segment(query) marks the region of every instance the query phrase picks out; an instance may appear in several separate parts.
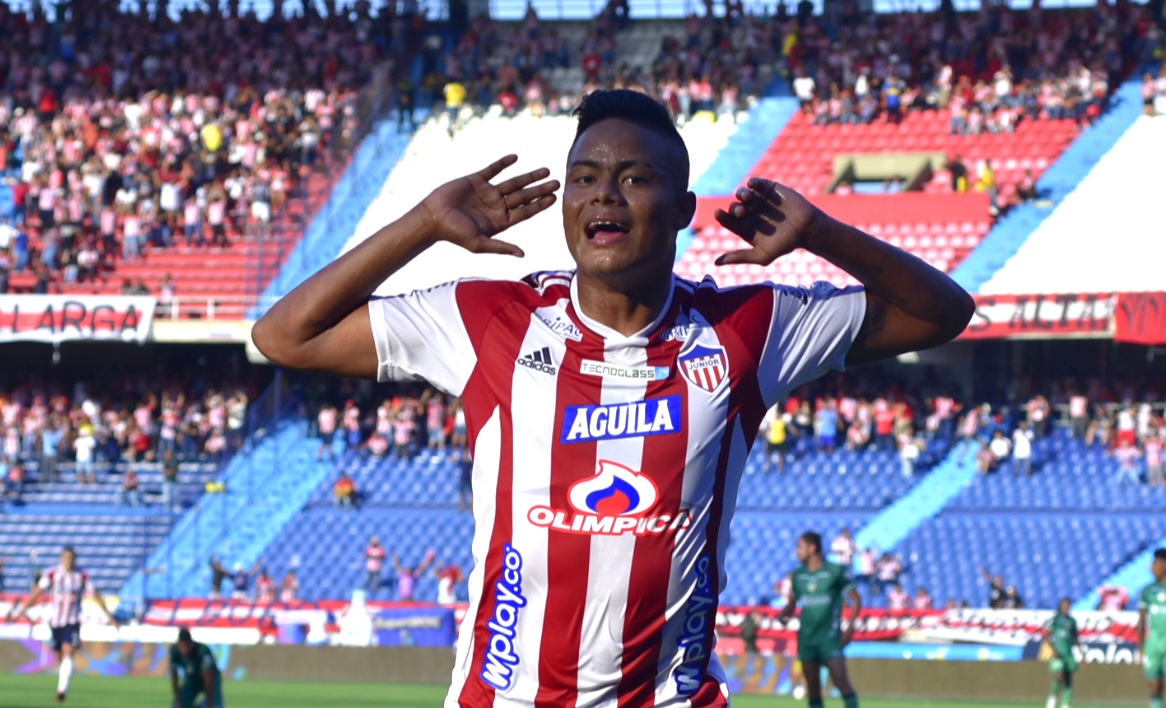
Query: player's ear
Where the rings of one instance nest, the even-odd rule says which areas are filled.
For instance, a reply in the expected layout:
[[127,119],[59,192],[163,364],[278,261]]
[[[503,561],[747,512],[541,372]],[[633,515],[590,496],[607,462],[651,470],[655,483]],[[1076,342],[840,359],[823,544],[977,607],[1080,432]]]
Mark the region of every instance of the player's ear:
[[678,231],[689,226],[695,214],[697,203],[697,198],[694,192],[688,191],[676,202],[676,222],[673,227]]

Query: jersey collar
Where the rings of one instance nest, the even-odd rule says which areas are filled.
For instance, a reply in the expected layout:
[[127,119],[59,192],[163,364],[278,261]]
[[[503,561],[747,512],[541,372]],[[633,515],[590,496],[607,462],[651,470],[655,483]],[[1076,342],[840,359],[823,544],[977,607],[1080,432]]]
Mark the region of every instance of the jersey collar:
[[669,280],[669,291],[666,301],[657,316],[642,329],[630,335],[625,335],[587,316],[581,306],[578,296],[578,288],[577,271],[572,276],[570,287],[570,298],[572,309],[580,324],[604,340],[604,349],[612,349],[625,346],[646,347],[649,343],[650,337],[671,312],[676,290],[676,276],[672,275]]

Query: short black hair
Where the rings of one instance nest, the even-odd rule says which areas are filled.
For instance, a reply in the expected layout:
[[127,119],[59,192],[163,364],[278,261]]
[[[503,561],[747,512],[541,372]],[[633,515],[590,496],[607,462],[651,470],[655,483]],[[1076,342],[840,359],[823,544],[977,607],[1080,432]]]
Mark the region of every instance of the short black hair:
[[66,545],[61,549],[61,553],[69,553],[76,556],[76,552],[74,548],[70,545]]
[[1155,549],[1153,558],[1156,560],[1162,560],[1166,561],[1166,547]]
[[180,643],[183,642],[193,642],[190,630],[187,628],[181,628],[178,633],[177,641]]
[[805,542],[805,543],[814,547],[818,553],[822,553],[822,538],[819,533],[812,531],[807,531],[800,536],[800,539]]
[[622,119],[652,131],[676,143],[680,149],[676,155],[682,165],[683,189],[687,190],[690,167],[688,149],[676,128],[670,111],[663,103],[642,92],[628,89],[600,89],[584,96],[571,114],[577,119],[577,129],[573,144],[593,125],[607,119]]

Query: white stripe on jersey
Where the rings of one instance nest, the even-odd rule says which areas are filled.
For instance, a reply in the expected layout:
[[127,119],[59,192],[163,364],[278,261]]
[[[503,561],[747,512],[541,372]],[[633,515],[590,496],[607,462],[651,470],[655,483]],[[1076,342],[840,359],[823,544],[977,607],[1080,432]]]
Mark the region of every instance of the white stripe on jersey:
[[[516,412],[513,423],[514,464],[512,506],[512,542],[522,553],[524,579],[546,578],[548,574],[549,529],[529,522],[528,511],[535,506],[549,506],[553,449],[556,432],[552,423],[556,417],[558,379],[563,373],[566,345],[561,338],[549,335],[541,320],[553,320],[566,306],[566,301],[561,301],[555,306],[535,310],[520,349],[523,354],[548,348],[556,373],[550,375],[517,367],[513,378],[511,400]],[[514,684],[504,697],[496,694],[495,705],[533,705],[539,689],[539,663],[548,594],[523,587],[527,603],[520,612],[515,644],[520,654],[520,664],[516,667]]]
[[[637,536],[633,534],[594,535],[591,540],[589,579],[583,613],[579,658],[577,705],[599,708],[616,708],[618,701],[618,689],[622,676],[622,655],[625,614],[628,604],[628,591]],[[636,471],[644,470],[644,436],[605,440],[596,442],[596,465],[600,459],[616,462]],[[646,394],[647,380],[626,381],[604,376],[600,399],[601,404],[625,403],[643,400]],[[629,367],[646,367],[648,362],[647,351],[642,348],[624,348],[605,352],[604,362]]]
[[75,568],[71,571],[65,571],[63,566],[58,565],[45,573],[40,582],[40,587],[49,591],[51,608],[49,623],[50,627],[57,628],[80,623],[82,603],[85,591],[90,587],[87,574]]

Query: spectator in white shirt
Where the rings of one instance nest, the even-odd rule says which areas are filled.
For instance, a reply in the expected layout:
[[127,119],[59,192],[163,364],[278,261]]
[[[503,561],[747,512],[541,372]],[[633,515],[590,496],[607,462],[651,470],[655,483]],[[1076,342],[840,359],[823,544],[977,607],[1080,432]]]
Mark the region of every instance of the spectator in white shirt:
[[993,457],[996,467],[1001,462],[1009,457],[1011,452],[1011,443],[1001,430],[996,430],[989,445],[989,449]]
[[831,550],[838,558],[838,563],[848,568],[851,566],[856,550],[856,546],[855,541],[849,528],[844,528],[839,536],[832,541]]
[[1023,473],[1026,477],[1032,475],[1032,443],[1035,434],[1030,430],[1026,421],[1021,421],[1013,433],[1012,446],[1013,468],[1014,476],[1019,476]]

